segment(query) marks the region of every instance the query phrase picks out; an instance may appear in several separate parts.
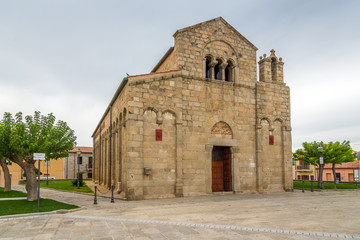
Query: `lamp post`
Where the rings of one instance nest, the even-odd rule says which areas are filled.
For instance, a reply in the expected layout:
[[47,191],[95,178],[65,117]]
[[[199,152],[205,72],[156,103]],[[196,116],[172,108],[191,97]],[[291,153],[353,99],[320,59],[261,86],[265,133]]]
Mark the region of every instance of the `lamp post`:
[[323,165],[324,163],[322,155],[323,148],[321,145],[320,147],[318,147],[319,152],[320,150],[320,157],[319,161],[320,165],[320,175],[319,173],[320,181],[321,189],[324,189],[323,178]]
[[80,158],[81,152],[80,148],[78,148],[77,153],[77,163],[78,167],[77,180],[77,189],[81,188],[80,187],[80,173],[79,175],[80,169]]

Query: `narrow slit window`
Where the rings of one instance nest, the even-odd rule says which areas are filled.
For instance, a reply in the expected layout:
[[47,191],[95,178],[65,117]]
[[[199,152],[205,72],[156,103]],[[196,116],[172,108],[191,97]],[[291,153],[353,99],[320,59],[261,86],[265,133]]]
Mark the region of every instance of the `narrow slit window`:
[[226,62],[228,63],[225,69],[225,81],[227,81],[232,82],[233,80],[233,66],[231,62],[231,61]]
[[210,57],[207,57],[206,60],[206,66],[205,77],[207,78],[211,78],[211,74],[210,69],[211,71],[210,65],[211,61]]

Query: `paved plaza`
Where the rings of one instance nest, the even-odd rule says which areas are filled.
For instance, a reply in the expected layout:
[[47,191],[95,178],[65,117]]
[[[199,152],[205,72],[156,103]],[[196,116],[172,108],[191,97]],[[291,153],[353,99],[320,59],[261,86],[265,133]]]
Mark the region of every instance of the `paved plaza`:
[[[88,195],[62,192],[46,189],[41,189],[41,196],[81,206],[80,210],[64,214],[27,215],[20,217],[9,216],[0,219],[0,239],[145,239],[272,239],[360,239],[360,210],[359,206],[360,190],[311,192],[307,191],[303,193],[299,191],[285,193],[263,194],[230,194],[183,198],[134,201],[125,201],[117,199],[111,204],[109,198],[99,197],[98,204],[94,205],[94,197]],[[18,189],[24,186],[13,186]]]

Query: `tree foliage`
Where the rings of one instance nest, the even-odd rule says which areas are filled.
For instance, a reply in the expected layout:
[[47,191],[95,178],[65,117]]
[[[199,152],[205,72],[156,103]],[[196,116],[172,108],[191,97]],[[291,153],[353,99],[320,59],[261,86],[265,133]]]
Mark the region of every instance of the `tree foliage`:
[[16,163],[24,170],[27,177],[27,184],[26,189],[28,193],[28,200],[35,200],[37,191],[36,187],[35,162],[33,158],[33,153],[45,153],[47,159],[56,159],[66,157],[68,156],[68,151],[71,150],[76,143],[76,137],[73,130],[68,126],[66,122],[62,121],[55,122],[56,120],[55,116],[51,113],[46,116],[40,114],[40,112],[35,112],[33,116],[29,115],[24,118],[21,112],[20,112],[15,115],[14,119],[10,113],[5,113],[0,126],[0,157],[2,156]]
[[[322,156],[325,164],[332,164],[333,173],[336,177],[335,170],[335,164],[341,164],[347,162],[351,162],[356,160],[356,155],[351,148],[349,141],[343,141],[342,143],[338,142],[329,142],[327,145],[322,142],[317,142],[315,141],[310,143],[304,142],[303,145],[303,149],[299,149],[292,155],[296,161],[302,160],[303,162],[317,166],[319,165],[320,156]],[[322,171],[319,174],[319,179],[322,178]],[[318,147],[322,147],[323,149],[321,152]],[[336,180],[334,176],[334,183]]]

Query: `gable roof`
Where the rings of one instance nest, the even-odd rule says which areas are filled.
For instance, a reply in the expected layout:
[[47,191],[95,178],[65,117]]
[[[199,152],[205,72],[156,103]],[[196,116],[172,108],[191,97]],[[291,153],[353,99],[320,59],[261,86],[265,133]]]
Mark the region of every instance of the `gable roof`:
[[188,31],[192,29],[194,29],[200,27],[201,25],[205,25],[210,23],[213,22],[220,21],[226,25],[228,27],[234,31],[236,35],[237,35],[243,40],[249,44],[253,49],[258,50],[258,48],[254,45],[247,39],[242,35],[233,27],[226,21],[221,17],[222,16],[216,18],[203,22],[190,26],[178,30],[174,33],[173,37],[176,37],[177,34]]
[[163,57],[160,60],[156,65],[151,71],[151,73],[154,73],[162,64],[173,51],[174,49],[174,47],[170,47]]
[[73,149],[68,152],[71,153],[77,153],[77,150],[80,149],[82,153],[92,153],[92,147],[76,146],[75,145]]

